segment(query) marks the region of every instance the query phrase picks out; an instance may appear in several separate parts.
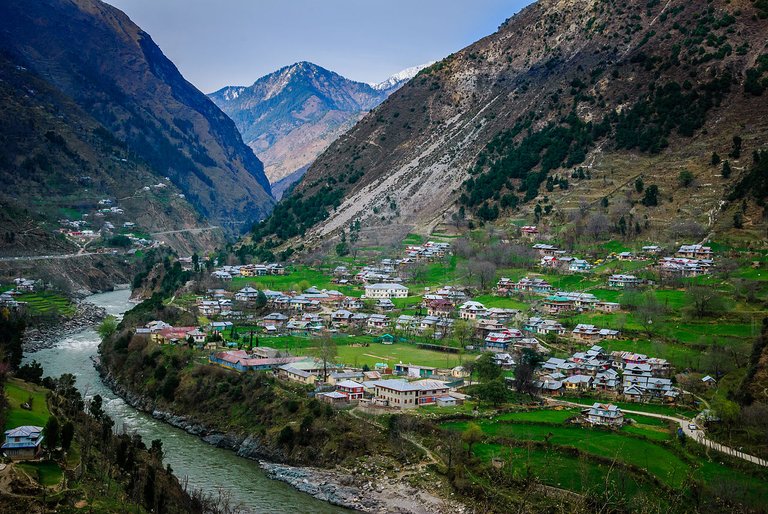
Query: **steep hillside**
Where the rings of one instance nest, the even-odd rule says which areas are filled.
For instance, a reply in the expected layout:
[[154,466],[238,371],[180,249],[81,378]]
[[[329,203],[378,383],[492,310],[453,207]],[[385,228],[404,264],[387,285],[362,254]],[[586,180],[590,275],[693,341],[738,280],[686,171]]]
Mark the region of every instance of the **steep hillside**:
[[279,192],[300,178],[307,166],[335,140],[352,126],[370,110],[379,104],[423,67],[409,68],[379,84],[371,85],[347,79],[338,74],[308,62],[299,62],[260,78],[251,86],[228,86],[208,96],[234,120],[244,139],[264,163],[266,174],[272,184],[282,181]]
[[[135,223],[137,229],[147,233],[188,230],[199,226],[205,222],[176,188],[167,184],[163,188],[152,187],[163,181],[148,165],[70,99],[30,70],[12,62],[0,52],[0,179],[3,184],[0,196],[0,256],[13,256],[72,252],[77,250],[74,244],[55,232],[61,225],[58,220],[67,219],[88,222],[87,228],[98,231],[110,222],[119,229],[123,222]],[[224,241],[220,231],[200,234],[182,232],[177,235],[156,236],[180,251],[209,247]],[[88,218],[98,210],[101,199],[110,199],[123,210],[122,214]]]
[[[277,242],[300,235],[309,248],[361,220],[364,234],[383,237],[389,232],[427,231],[465,216],[475,223],[519,217],[534,218],[534,209],[551,225],[562,225],[577,216],[601,209],[617,219],[622,215],[633,230],[663,232],[676,217],[714,226],[721,218],[721,202],[748,165],[752,151],[764,145],[768,136],[768,105],[761,93],[768,86],[767,13],[760,2],[741,1],[686,2],[682,0],[617,2],[606,0],[541,0],[503,23],[497,32],[426,69],[345,134],[317,159],[290,197],[277,207],[274,216],[254,229],[255,240],[277,236]],[[713,151],[728,161],[732,173],[722,173],[722,164],[712,164]],[[739,137],[739,150],[734,149],[734,135]],[[606,212],[617,205],[621,213]]]
[[260,162],[243,142],[234,125],[207,97],[187,82],[146,33],[134,24],[121,11],[97,0],[22,0],[0,3],[0,46],[15,63],[31,71],[69,98],[106,129],[105,134],[122,143],[158,178],[169,177],[201,215],[232,233],[269,212],[273,203],[268,182]]

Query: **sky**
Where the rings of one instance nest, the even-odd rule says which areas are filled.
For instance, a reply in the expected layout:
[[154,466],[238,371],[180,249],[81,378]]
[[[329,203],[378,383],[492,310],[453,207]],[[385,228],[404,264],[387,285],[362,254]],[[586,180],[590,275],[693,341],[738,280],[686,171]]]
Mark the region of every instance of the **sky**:
[[376,83],[405,68],[440,59],[495,31],[502,22],[528,4],[530,0],[392,0],[375,2],[367,0],[105,0],[123,11],[151,36],[187,79],[204,92],[210,93],[226,85],[250,85],[258,78],[282,67],[300,61],[309,61],[358,81]]

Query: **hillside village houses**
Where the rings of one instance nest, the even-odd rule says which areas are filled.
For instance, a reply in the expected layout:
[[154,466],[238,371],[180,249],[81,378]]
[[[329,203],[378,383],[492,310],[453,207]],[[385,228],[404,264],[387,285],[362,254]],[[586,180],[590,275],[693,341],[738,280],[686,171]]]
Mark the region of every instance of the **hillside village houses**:
[[547,395],[559,395],[567,392],[578,393],[593,391],[606,395],[623,398],[627,401],[638,402],[660,401],[665,402],[675,402],[682,392],[673,385],[669,377],[671,370],[669,363],[665,360],[627,352],[614,352],[609,355],[599,346],[595,345],[585,352],[577,352],[567,359],[552,357],[542,364],[535,384],[541,393]]

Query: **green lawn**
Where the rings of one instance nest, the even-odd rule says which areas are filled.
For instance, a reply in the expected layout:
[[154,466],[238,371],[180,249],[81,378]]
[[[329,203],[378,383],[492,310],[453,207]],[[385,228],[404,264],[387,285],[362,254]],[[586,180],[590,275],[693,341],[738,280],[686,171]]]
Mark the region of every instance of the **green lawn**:
[[[655,404],[648,404],[628,402],[610,402],[622,409],[643,412],[688,418],[694,417],[699,412],[680,407]],[[560,399],[574,403],[588,405],[592,405],[596,400],[587,398],[562,397]]]
[[391,367],[401,362],[442,368],[451,368],[473,359],[475,355],[464,355],[421,349],[412,344],[400,343],[389,345],[378,343],[373,343],[367,347],[339,346],[337,361],[346,365],[359,366],[367,364],[371,367],[380,362],[387,363]]
[[531,307],[528,304],[514,298],[504,297],[488,294],[475,297],[474,300],[479,302],[489,308],[505,308],[523,310],[527,310]]
[[[46,398],[46,390],[41,387],[15,379],[9,379],[5,386],[5,390],[9,403],[9,408],[7,416],[5,430],[24,425],[30,425],[44,427],[50,415],[47,405]],[[32,410],[27,410],[20,407],[21,404],[27,402],[31,395],[32,399]]]
[[553,423],[560,424],[580,413],[579,409],[539,409],[535,410],[523,411],[503,414],[494,418],[496,420],[505,421],[528,422],[534,422]]
[[42,461],[40,462],[25,462],[17,464],[17,466],[24,470],[31,478],[38,481],[41,485],[48,486],[53,486],[59,484],[63,477],[63,472],[59,465],[52,461]]

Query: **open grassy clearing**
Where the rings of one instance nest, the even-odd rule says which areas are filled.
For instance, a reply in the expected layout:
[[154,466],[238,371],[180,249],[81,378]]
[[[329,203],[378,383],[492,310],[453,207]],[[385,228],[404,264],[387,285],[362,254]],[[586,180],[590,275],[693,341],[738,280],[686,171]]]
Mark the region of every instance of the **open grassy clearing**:
[[[691,418],[698,414],[698,411],[687,409],[683,407],[654,404],[649,404],[629,402],[618,402],[612,401],[612,403],[622,409],[657,414],[687,418]],[[564,397],[558,398],[569,402],[587,405],[591,405],[597,400],[588,398],[568,397]]]
[[[658,444],[642,439],[611,431],[585,428],[521,423],[505,423],[478,421],[477,424],[488,437],[496,438],[500,437],[523,441],[545,441],[554,446],[573,447],[592,455],[604,457],[640,467],[667,483],[676,487],[681,486],[689,471],[689,465],[676,453]],[[447,429],[464,432],[469,426],[469,422],[446,422],[442,426]]]
[[440,352],[418,348],[412,344],[402,343],[387,345],[375,342],[368,347],[339,346],[337,362],[360,367],[367,363],[371,368],[377,363],[386,363],[391,367],[401,362],[443,368],[452,368],[474,359],[474,355],[466,355]]
[[63,477],[63,472],[60,466],[56,463],[52,461],[42,461],[38,462],[23,462],[16,465],[25,472],[34,480],[38,481],[41,485],[48,486],[53,486],[60,483]]
[[[50,415],[47,405],[45,389],[36,385],[11,378],[6,384],[5,389],[6,396],[9,402],[9,409],[7,414],[5,430],[24,425],[30,425],[44,427]],[[24,409],[20,406],[32,397],[32,406],[31,410]]]
[[625,495],[632,497],[640,492],[653,493],[656,489],[652,484],[638,481],[632,474],[620,469],[562,452],[554,448],[545,449],[536,447],[513,447],[490,443],[479,443],[474,446],[473,454],[486,463],[494,459],[500,459],[505,463],[504,471],[523,478],[528,472],[545,484],[582,493],[596,490],[610,484],[614,487],[620,487]]

